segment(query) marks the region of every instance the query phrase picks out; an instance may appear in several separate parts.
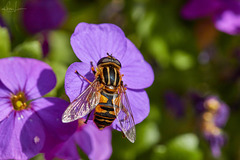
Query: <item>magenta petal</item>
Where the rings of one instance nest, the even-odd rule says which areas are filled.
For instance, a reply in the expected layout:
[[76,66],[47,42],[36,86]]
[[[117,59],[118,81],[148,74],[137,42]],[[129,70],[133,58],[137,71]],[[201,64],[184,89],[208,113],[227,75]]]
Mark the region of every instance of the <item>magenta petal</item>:
[[81,62],[76,62],[72,64],[71,64],[68,69],[65,76],[65,89],[66,93],[70,99],[71,102],[90,84],[84,79],[74,72],[77,70],[81,75],[82,75],[89,80],[92,81],[94,80],[94,76],[91,70],[90,62],[89,64]]
[[[148,96],[146,92],[147,91],[141,90],[134,90],[128,89],[126,90],[130,105],[133,115],[135,123],[136,124],[137,124],[143,121],[148,115],[150,111],[150,105]],[[115,129],[119,130],[120,126],[118,120],[117,122],[117,119],[113,122],[112,127]]]
[[[72,135],[75,131],[77,127],[77,121],[70,123],[62,123],[61,118],[62,120],[62,115],[65,110],[69,104],[67,101],[57,98],[42,98],[35,100],[32,104],[32,105],[37,112],[35,113],[38,115],[42,122],[44,127],[43,130],[44,130],[46,135],[46,139],[42,152],[47,152],[49,151],[57,145],[65,141],[72,136]],[[45,108],[41,107],[43,106],[48,106]]]
[[[231,35],[240,34],[240,14],[233,13],[235,12],[231,10],[226,10],[220,14],[217,14],[214,19],[216,28],[221,31],[227,33]],[[240,11],[240,8],[239,9]]]
[[51,160],[55,158],[56,160],[56,158],[70,160],[76,160],[80,159],[75,142],[74,143],[74,138],[72,137],[67,140],[67,141],[60,144],[55,147],[50,151],[46,153],[45,154],[45,159],[47,160]]
[[74,134],[75,140],[82,150],[87,154],[89,159],[98,159],[100,160],[109,159],[112,153],[111,139],[112,139],[111,131],[110,127],[108,127],[100,131],[92,121],[89,121],[87,125],[85,125],[79,130]]
[[221,4],[221,2],[213,0],[189,0],[189,1],[183,8],[181,12],[182,16],[187,19],[194,19],[206,16],[210,16],[218,9]]
[[15,94],[20,91],[24,91],[27,95],[26,95],[28,100],[29,100],[40,97],[44,95],[54,88],[54,87],[56,83],[56,79],[55,75],[50,66],[43,62],[38,60],[27,58],[12,57],[10,58],[5,58],[0,60],[0,78],[3,83],[11,92]]
[[95,64],[97,64],[98,60],[103,57],[107,56],[107,53],[112,54],[115,58],[120,59],[122,58],[125,53],[127,46],[126,40],[125,36],[123,32],[118,26],[111,24],[100,24],[98,25],[94,24],[80,23],[76,28],[71,38],[71,43],[73,50],[78,58],[82,61],[86,63],[90,63],[91,60]]

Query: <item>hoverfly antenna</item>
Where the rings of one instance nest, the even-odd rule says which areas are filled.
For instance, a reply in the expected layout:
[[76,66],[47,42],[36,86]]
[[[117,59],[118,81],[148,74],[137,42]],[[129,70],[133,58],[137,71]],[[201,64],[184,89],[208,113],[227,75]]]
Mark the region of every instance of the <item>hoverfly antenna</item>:
[[107,51],[107,55],[112,59],[116,59],[111,55],[113,54],[109,54]]

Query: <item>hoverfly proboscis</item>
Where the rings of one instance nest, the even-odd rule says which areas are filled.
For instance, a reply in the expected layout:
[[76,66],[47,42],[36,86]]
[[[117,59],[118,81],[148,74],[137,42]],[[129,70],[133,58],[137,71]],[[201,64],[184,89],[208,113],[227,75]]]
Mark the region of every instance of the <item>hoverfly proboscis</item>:
[[85,122],[86,124],[92,111],[95,109],[93,120],[97,127],[101,130],[106,127],[111,125],[116,118],[119,123],[121,129],[124,135],[134,144],[136,137],[135,123],[129,102],[126,92],[126,88],[123,84],[122,77],[123,75],[120,74],[121,64],[119,60],[108,54],[108,56],[102,58],[98,61],[96,71],[95,70],[93,65],[91,62],[91,68],[95,76],[95,81],[91,82],[81,75],[76,71],[76,73],[87,81],[91,84],[79,95],[75,99],[68,107],[63,114],[62,118],[62,122],[66,123],[71,122],[78,119],[88,115]]

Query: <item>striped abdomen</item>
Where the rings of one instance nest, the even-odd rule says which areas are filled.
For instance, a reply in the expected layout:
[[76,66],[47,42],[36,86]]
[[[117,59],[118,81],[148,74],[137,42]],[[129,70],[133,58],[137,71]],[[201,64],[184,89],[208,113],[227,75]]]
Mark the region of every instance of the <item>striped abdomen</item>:
[[101,96],[99,104],[96,106],[94,116],[94,121],[98,128],[101,129],[105,128],[107,126],[111,125],[112,123],[116,118],[116,116],[114,110],[112,101],[113,99],[114,94],[107,93],[104,91],[102,91],[101,94]]

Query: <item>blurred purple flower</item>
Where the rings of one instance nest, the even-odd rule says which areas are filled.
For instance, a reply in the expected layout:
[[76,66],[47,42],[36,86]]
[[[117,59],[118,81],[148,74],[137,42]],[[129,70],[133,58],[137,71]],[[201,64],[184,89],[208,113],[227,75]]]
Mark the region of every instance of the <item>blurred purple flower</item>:
[[48,40],[48,31],[53,30],[59,28],[66,18],[66,14],[67,14],[66,10],[62,3],[58,0],[28,0],[24,3],[23,18],[23,23],[27,31],[32,34],[41,33],[43,33],[42,47],[43,51],[43,55],[46,56],[49,51]]
[[[121,71],[120,69],[121,74],[124,74],[123,79],[124,84],[127,84],[127,90],[126,90],[129,100],[135,122],[137,124],[144,120],[148,116],[150,108],[148,95],[144,89],[148,87],[153,83],[154,77],[153,71],[151,67],[144,59],[142,55],[132,42],[126,38],[123,32],[120,28],[115,25],[111,24],[100,24],[98,25],[94,24],[80,23],[76,28],[71,38],[71,43],[73,50],[77,57],[83,62],[76,62],[70,65],[66,73],[65,82],[65,87],[66,93],[69,97],[71,102],[89,85],[88,82],[79,80],[79,78],[75,72],[76,69],[81,75],[85,76],[89,80],[93,81],[94,75],[91,71],[91,67],[90,63],[91,61],[96,68],[98,62],[102,57],[106,57],[108,52],[110,54],[120,61],[122,66]],[[119,122],[114,121],[112,125],[114,129],[120,128]]]
[[77,149],[76,144],[86,153],[89,159],[109,159],[112,153],[111,138],[112,137],[111,133],[111,129],[108,127],[102,131],[97,128],[95,124],[93,124],[93,121],[88,121],[88,125],[84,124],[85,120],[81,119],[79,119],[79,125],[78,129],[71,138],[67,141],[59,145],[49,152],[45,154],[45,156],[46,160],[50,160],[54,158],[66,159],[73,160],[80,159]]
[[61,25],[66,17],[66,11],[64,7],[60,2],[59,0],[26,0],[25,5],[24,3],[23,18],[23,22],[28,32],[34,34],[45,31],[56,29]]
[[205,139],[209,142],[212,154],[215,157],[219,157],[221,154],[221,147],[223,147],[226,141],[226,135],[222,133],[220,134],[209,134],[205,133],[204,135]]
[[168,109],[173,113],[175,117],[180,118],[183,116],[184,116],[185,111],[182,100],[180,98],[177,94],[171,91],[169,91],[164,94],[165,104],[167,108]]
[[0,60],[0,107],[1,114],[0,115],[0,159],[28,159],[34,156],[40,152],[44,152],[50,148],[54,147],[58,143],[65,141],[73,134],[77,127],[77,123],[62,124],[61,119],[62,114],[68,105],[68,102],[58,98],[40,98],[43,96],[54,88],[56,81],[55,75],[50,66],[40,61],[34,59],[13,57],[11,58],[5,58]]
[[189,2],[183,7],[182,12],[182,16],[187,19],[194,19],[208,16],[211,17],[214,23],[216,28],[221,31],[232,35],[239,34],[240,34],[240,1],[236,0],[189,0]]
[[227,105],[214,96],[210,96],[205,99],[204,104],[205,111],[202,115],[202,131],[205,138],[209,143],[211,148],[212,153],[214,157],[219,157],[221,154],[221,148],[225,143],[226,139],[226,135],[224,133],[222,129],[225,125],[228,119],[229,115],[229,109]]

